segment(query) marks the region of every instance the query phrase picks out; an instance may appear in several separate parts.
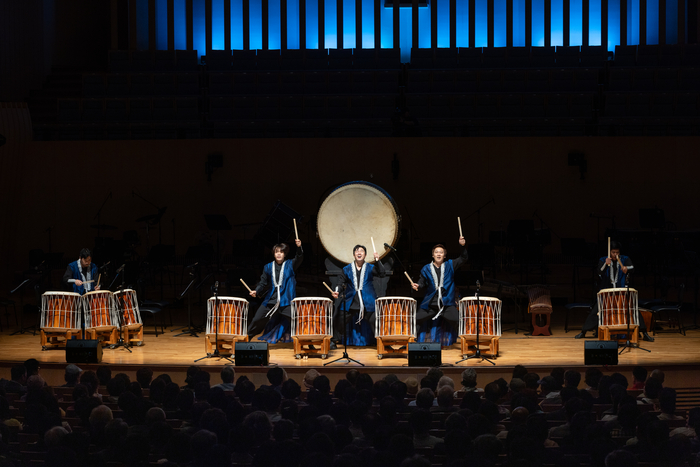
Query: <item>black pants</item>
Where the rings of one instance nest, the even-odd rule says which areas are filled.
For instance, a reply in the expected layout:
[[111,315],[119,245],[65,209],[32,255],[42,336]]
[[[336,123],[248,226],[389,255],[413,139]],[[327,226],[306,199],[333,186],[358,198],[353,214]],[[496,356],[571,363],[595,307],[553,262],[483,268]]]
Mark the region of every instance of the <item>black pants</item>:
[[249,320],[248,331],[249,340],[252,340],[252,338],[263,331],[270,318],[278,313],[290,319],[291,319],[291,306],[279,307],[272,316],[267,317],[267,313],[273,308],[269,306],[260,306],[257,310],[252,320]]
[[[598,305],[596,301],[593,306],[591,311],[587,317],[582,327],[582,332],[597,330],[599,321],[598,314]],[[637,309],[637,320],[639,324],[639,332],[647,332],[646,325],[640,313]]]
[[[347,328],[344,328],[344,324],[353,325],[359,315],[359,308],[351,307],[349,311],[340,310],[339,306],[335,308],[333,320],[333,339],[341,344],[345,343],[343,340]],[[365,308],[364,313],[363,320],[368,321],[374,335],[375,325],[375,312],[368,312]],[[344,318],[343,313],[347,314]]]
[[[439,308],[435,305],[430,305],[429,309],[418,309],[416,315],[416,332],[419,332],[423,324],[430,319],[431,319],[439,312]],[[447,322],[448,322],[455,332],[459,332],[459,312],[456,306],[445,306],[441,315]]]

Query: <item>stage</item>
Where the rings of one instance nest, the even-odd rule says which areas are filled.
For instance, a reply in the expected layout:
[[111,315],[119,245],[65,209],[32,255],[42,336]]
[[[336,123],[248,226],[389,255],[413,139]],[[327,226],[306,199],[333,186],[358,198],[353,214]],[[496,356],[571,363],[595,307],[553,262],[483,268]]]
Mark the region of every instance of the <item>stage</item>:
[[[521,364],[543,376],[556,366],[584,371],[584,342],[594,339],[573,339],[578,330],[564,331],[563,326],[552,326],[553,335],[533,337],[511,331],[504,332],[500,340],[500,352],[493,365],[479,359],[473,359],[454,365],[461,357],[459,346],[455,344],[442,350],[443,371],[458,383],[461,371],[467,367],[478,368],[479,384],[485,384],[499,377],[509,380],[513,366]],[[113,373],[124,372],[135,376],[136,367],[142,365],[150,366],[156,374],[169,373],[176,382],[183,382],[187,367],[194,364],[194,360],[206,356],[203,333],[196,338],[188,335],[174,337],[177,332],[167,328],[164,334],[154,335],[152,326],[147,326],[143,346],[131,347],[132,353],[121,347],[114,349],[104,348],[102,364],[111,365]],[[700,362],[700,330],[691,330],[685,336],[669,333],[657,334],[655,342],[640,342],[640,346],[652,351],[648,352],[639,349],[625,350],[619,357],[619,365],[604,369],[605,372],[623,372],[631,382],[631,368],[639,364],[649,369],[662,368],[666,374],[666,385],[673,387],[700,387],[700,373],[696,370]],[[13,336],[6,330],[0,336],[0,376],[9,379],[10,367],[29,358],[36,358],[41,364],[41,373],[50,384],[63,384],[63,370],[66,364],[65,349],[41,350],[39,334],[33,336],[30,332]],[[295,359],[292,343],[270,345],[270,362],[284,367],[290,376],[300,381],[304,373],[311,368],[317,368],[334,382],[341,378],[351,368],[363,368],[355,363],[337,362],[324,367],[324,364],[342,356],[342,348],[333,350],[326,360],[311,355],[308,359]],[[410,375],[420,376],[425,373],[425,368],[407,366],[407,357],[387,356],[378,360],[375,347],[348,347],[349,355],[365,365],[363,370],[379,376],[392,372],[404,378]],[[265,382],[266,367],[236,367],[237,374],[248,374],[256,385]],[[196,365],[211,368],[212,381],[218,381],[218,371],[227,361],[223,359],[212,358],[199,361]],[[98,365],[80,364],[82,369],[94,369]]]

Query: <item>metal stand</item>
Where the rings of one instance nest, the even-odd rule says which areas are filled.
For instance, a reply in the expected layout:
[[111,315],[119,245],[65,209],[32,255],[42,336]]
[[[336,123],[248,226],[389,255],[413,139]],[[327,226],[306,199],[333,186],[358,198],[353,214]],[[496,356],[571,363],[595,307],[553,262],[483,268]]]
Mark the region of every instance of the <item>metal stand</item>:
[[475,354],[470,356],[465,357],[454,364],[460,363],[466,360],[478,358],[482,361],[486,361],[490,363],[495,366],[495,362],[483,356],[482,356],[480,348],[480,332],[479,332],[481,321],[481,306],[479,298],[480,296],[480,283],[477,279],[476,284],[477,287],[475,295],[477,304],[476,341]]
[[358,361],[349,357],[347,350],[347,341],[348,337],[347,328],[347,313],[345,309],[345,289],[346,285],[343,281],[339,286],[339,298],[341,299],[341,303],[340,310],[343,316],[343,333],[344,349],[343,353],[341,357],[335,360],[325,363],[324,366],[332,364],[342,360],[347,360],[345,363],[353,362],[365,367],[365,365]]
[[[651,350],[640,347],[638,343],[636,348],[634,347],[630,340],[630,333],[631,311],[631,300],[629,300],[627,306],[627,327],[626,342],[622,345],[618,355],[621,355],[624,350],[628,348],[630,349],[635,348],[648,352],[651,352]],[[631,273],[628,274],[626,281],[627,296],[629,299],[629,293]],[[639,338],[639,330],[638,332],[638,340]]]
[[[20,318],[20,329],[10,334],[10,335],[23,334],[31,330],[32,334],[36,335],[37,326],[35,325],[28,326],[26,329],[24,326],[24,309],[23,304],[21,301]],[[25,279],[21,284],[11,291],[10,290],[10,295],[11,295],[23,288],[27,284],[35,279]],[[41,305],[39,305],[39,312],[41,308]]]
[[224,356],[219,353],[218,344],[218,289],[219,283],[217,280],[213,286],[215,297],[214,315],[215,319],[215,338],[214,349],[212,353],[198,359],[194,360],[195,363],[208,358],[214,358],[225,359],[234,364],[234,361],[229,357]]
[[196,281],[195,274],[193,268],[199,263],[195,263],[190,269],[191,280],[183,292],[180,294],[179,299],[181,299],[185,296],[187,296],[188,318],[188,326],[180,328],[174,329],[172,331],[182,329],[182,332],[178,333],[173,337],[177,337],[183,335],[188,335],[194,337],[198,337],[197,332],[203,332],[203,328],[193,325],[192,320],[191,306],[192,306],[191,300],[191,296],[189,292],[192,286]]

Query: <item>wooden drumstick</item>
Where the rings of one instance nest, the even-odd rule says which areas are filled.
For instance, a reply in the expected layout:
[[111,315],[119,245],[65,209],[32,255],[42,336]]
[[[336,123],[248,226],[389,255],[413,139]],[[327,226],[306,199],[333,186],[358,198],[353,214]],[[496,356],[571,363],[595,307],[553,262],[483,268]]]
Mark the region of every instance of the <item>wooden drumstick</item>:
[[414,283],[407,272],[405,271],[404,273],[406,277],[407,277],[413,287]]
[[332,289],[324,282],[323,283],[323,284],[328,290],[332,295],[334,293]]
[[100,275],[99,273],[97,282],[96,287],[96,289],[99,288],[101,277],[101,273]]
[[457,217],[458,223],[459,228],[460,238],[463,237],[462,227],[461,225],[461,221],[460,217]]
[[610,258],[611,244],[611,240],[609,236],[608,238],[608,244],[607,253],[607,257]]
[[296,237],[295,238],[297,241],[299,238],[297,227],[296,219],[294,218],[293,217],[294,228]]
[[373,248],[373,252],[376,253],[377,253],[377,252],[373,238],[374,237],[371,237],[371,241]]
[[245,282],[242,278],[240,278],[240,282],[244,285],[249,292],[253,292],[252,291],[250,288]]

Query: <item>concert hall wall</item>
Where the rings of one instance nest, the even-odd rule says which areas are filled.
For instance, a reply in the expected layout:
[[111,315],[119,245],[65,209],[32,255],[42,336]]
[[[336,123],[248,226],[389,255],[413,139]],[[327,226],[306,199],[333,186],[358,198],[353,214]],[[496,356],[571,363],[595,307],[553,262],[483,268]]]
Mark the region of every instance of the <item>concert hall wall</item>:
[[[364,180],[381,186],[395,199],[403,217],[403,229],[414,227],[414,253],[420,242],[446,242],[450,246],[457,244],[456,216],[461,216],[467,242],[477,243],[476,217],[466,217],[493,198],[495,202],[480,211],[487,241],[489,231],[507,228],[509,219],[532,219],[535,211],[559,237],[585,237],[589,242],[597,239],[597,221],[590,215],[614,216],[617,228],[639,228],[638,209],[658,206],[679,230],[700,228],[697,183],[700,164],[696,156],[697,138],[448,138],[316,139],[30,142],[18,159],[4,159],[0,183],[4,207],[2,262],[2,282],[6,288],[14,279],[14,274],[28,268],[28,251],[34,247],[48,251],[49,227],[53,251],[65,252],[64,258],[74,259],[81,247],[93,247],[97,210],[111,191],[101,214],[101,223],[118,226],[119,230],[106,233],[119,239],[123,230],[137,230],[141,238],[140,254],[145,254],[146,230],[136,219],[156,212],[155,208],[131,193],[135,192],[159,207],[168,206],[162,221],[162,242],[175,245],[182,256],[189,245],[216,241],[214,233],[207,230],[203,214],[224,214],[232,225],[262,222],[277,199],[304,215],[299,233],[306,243],[315,237],[314,225],[310,225],[327,190],[349,181]],[[221,253],[230,253],[233,240],[244,238],[244,228],[238,228],[221,234]],[[568,165],[568,154],[573,151],[584,154],[588,166],[582,181],[577,167]],[[209,154],[223,154],[223,167],[214,169],[209,183],[206,178],[205,163]],[[396,181],[392,176],[392,159],[395,153],[401,166]],[[555,236],[546,251],[557,252],[560,246]],[[158,243],[158,230],[150,231],[150,245]],[[258,226],[247,227],[245,237],[251,238]],[[601,220],[601,236],[611,221]],[[358,243],[368,243],[369,239],[358,239]]]

